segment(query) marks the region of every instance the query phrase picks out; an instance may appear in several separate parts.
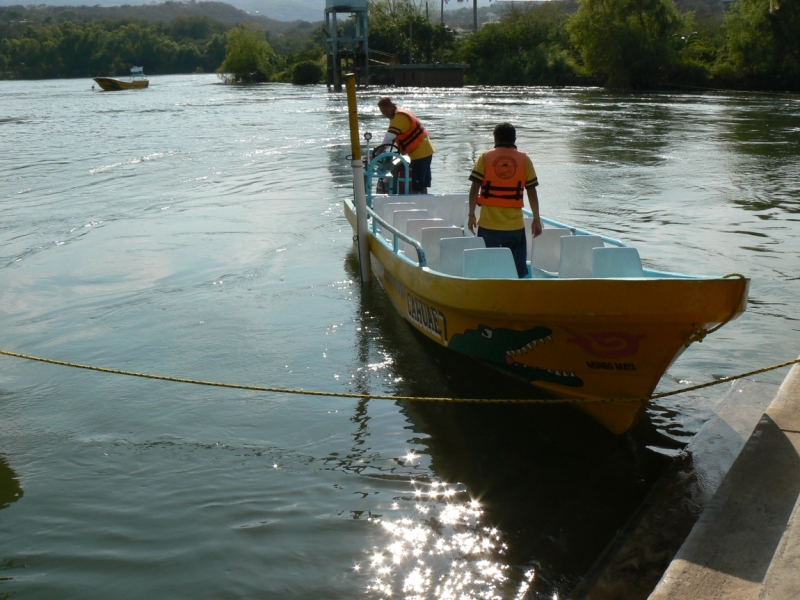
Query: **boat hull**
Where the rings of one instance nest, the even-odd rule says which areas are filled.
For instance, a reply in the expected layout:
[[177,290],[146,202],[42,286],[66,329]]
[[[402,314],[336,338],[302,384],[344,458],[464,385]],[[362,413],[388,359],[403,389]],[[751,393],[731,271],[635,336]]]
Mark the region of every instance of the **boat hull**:
[[[635,425],[645,411],[647,401],[665,371],[690,343],[702,337],[707,328],[735,317],[745,309],[748,281],[741,278],[690,279],[686,278],[600,279],[469,279],[449,276],[422,269],[399,256],[370,233],[371,267],[398,311],[415,328],[435,342],[479,360],[508,375],[523,380],[555,398],[593,399],[598,402],[576,402],[577,406],[616,433],[623,433]],[[352,206],[345,201],[345,211],[352,225],[356,224]]]
[[97,77],[93,80],[105,91],[118,91],[132,89],[143,89],[149,87],[149,80],[143,79],[128,81],[105,77]]

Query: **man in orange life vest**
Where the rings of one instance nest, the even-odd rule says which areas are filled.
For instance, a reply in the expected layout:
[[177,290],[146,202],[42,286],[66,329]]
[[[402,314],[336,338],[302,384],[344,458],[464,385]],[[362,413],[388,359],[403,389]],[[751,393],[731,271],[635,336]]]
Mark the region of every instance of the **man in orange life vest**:
[[379,99],[378,106],[382,115],[390,120],[389,127],[383,141],[375,152],[379,152],[385,147],[395,142],[401,154],[408,154],[410,158],[411,178],[411,189],[412,193],[426,194],[431,184],[431,164],[434,148],[429,139],[428,134],[418,118],[411,112],[396,106],[389,97]]
[[[516,130],[510,123],[501,123],[494,128],[494,148],[482,154],[477,160],[469,177],[472,183],[469,195],[469,215],[468,226],[473,233],[477,224],[477,235],[485,240],[487,247],[505,247],[511,249],[519,278],[527,277],[527,247],[522,209],[523,205],[523,189],[526,193],[533,214],[532,233],[535,238],[543,232],[536,189],[538,180],[531,161],[527,155],[516,149]],[[475,210],[477,205],[481,206],[480,223],[476,221]]]

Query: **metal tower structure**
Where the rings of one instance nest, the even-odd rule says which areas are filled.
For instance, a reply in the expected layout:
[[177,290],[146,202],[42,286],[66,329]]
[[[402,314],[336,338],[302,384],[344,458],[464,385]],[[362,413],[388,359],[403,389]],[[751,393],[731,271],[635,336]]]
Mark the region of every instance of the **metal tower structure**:
[[[350,72],[355,73],[357,85],[366,86],[369,80],[368,57],[368,27],[367,0],[326,0],[325,21],[327,64],[327,85],[329,89],[332,85],[335,92],[342,91],[343,73]],[[352,36],[340,36],[338,28],[338,15],[343,14],[354,15],[355,32]]]

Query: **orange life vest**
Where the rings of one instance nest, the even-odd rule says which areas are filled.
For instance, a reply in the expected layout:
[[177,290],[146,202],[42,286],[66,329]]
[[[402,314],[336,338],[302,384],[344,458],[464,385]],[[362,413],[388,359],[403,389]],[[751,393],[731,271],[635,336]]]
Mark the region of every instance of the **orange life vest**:
[[498,147],[486,152],[484,159],[484,176],[477,204],[510,208],[522,208],[526,179],[526,154],[512,147]]
[[427,132],[417,117],[412,113],[406,110],[398,108],[395,114],[402,114],[409,118],[411,122],[411,126],[408,131],[399,133],[395,138],[395,142],[402,154],[407,154],[416,149],[427,136]]

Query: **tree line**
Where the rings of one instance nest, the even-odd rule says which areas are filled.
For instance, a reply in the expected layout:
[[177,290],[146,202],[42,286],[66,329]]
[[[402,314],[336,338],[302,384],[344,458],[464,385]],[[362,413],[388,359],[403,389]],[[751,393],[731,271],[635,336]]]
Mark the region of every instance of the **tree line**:
[[672,0],[561,0],[543,2],[526,9],[513,5],[474,32],[458,35],[424,19],[420,3],[413,0],[377,0],[370,5],[370,47],[396,55],[400,62],[408,62],[409,56],[470,64],[466,82],[473,84],[510,85],[558,85],[584,83],[623,88],[652,88],[669,86],[716,87],[746,89],[800,90],[800,0],[681,0],[683,10]]
[[[474,32],[459,32],[427,14],[422,0],[370,0],[369,46],[383,62],[453,62],[470,64],[467,83],[497,85],[535,85],[596,84],[622,88],[649,88],[676,86],[787,90],[800,90],[800,0],[734,0],[724,11],[721,4],[694,5],[695,10],[680,9],[673,0],[557,0],[526,8],[485,11],[481,19],[494,18]],[[228,23],[205,16],[180,16],[168,22],[152,22],[132,17],[51,23],[25,18],[35,7],[14,12],[0,10],[0,78],[9,79],[92,76],[125,73],[131,65],[141,65],[150,74],[218,72],[226,83],[277,81],[318,84],[325,77],[324,33],[320,24],[297,23],[278,32],[268,30],[262,22]],[[354,23],[346,21],[340,24],[342,36],[350,32]]]
[[[181,3],[167,2],[159,5],[108,7],[64,7],[30,6],[0,7],[0,79],[32,79],[86,77],[127,74],[131,65],[143,66],[146,74],[215,72],[224,61],[245,19],[244,29],[257,33],[275,55],[273,75],[284,80],[291,77],[293,65],[310,56],[320,62],[323,53],[319,27],[306,22],[286,23],[255,17],[220,2]],[[204,10],[219,18],[201,15]],[[119,18],[111,18],[102,15],[126,15]]]

